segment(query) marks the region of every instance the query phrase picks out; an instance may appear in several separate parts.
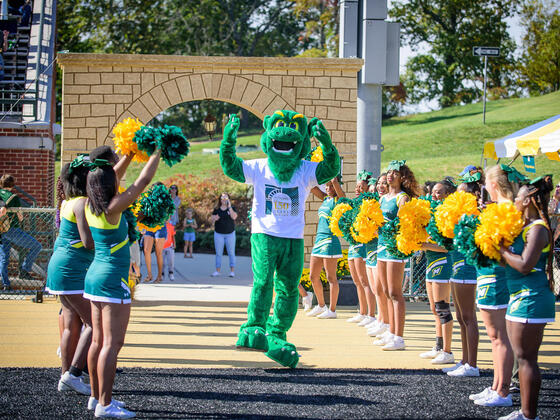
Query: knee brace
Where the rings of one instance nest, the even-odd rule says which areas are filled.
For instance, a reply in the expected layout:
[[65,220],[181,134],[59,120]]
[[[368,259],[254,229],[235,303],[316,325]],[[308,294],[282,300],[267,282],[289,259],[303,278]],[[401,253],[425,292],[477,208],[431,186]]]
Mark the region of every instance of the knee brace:
[[453,318],[450,309],[450,304],[443,300],[441,301],[435,302],[435,306],[436,312],[439,318],[442,325],[447,323],[453,320]]

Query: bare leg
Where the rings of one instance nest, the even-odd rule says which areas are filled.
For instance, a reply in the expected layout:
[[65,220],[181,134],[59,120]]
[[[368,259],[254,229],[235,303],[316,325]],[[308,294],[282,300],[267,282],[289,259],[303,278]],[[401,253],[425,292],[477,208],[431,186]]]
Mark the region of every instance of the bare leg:
[[163,268],[163,249],[165,242],[165,238],[156,238],[155,243],[155,250],[158,270],[158,274],[156,278],[156,282],[161,282],[162,280]]
[[376,304],[378,312],[378,321],[389,325],[388,304],[386,296],[383,291],[383,287],[379,278],[378,271],[377,267],[373,268],[368,271],[372,273],[373,285],[372,289],[375,295],[376,300]]
[[509,389],[513,366],[513,352],[507,334],[505,317],[506,309],[490,310],[481,309],[481,314],[489,337],[491,341],[493,354],[495,353],[494,373],[495,390],[500,396],[505,397],[509,394]]
[[[84,298],[82,295],[77,294],[75,295],[61,295],[61,301],[70,308],[73,313],[73,316],[77,316],[81,320],[80,325],[79,339],[71,362],[71,365],[81,370],[85,367],[87,358],[88,351],[90,346],[92,334],[91,319],[91,308],[90,301]],[[81,324],[83,324],[83,329],[81,328]]]
[[395,325],[393,334],[399,337],[403,337],[405,321],[405,313],[406,311],[404,298],[402,292],[402,285],[405,262],[399,262],[389,261],[387,264],[387,280],[389,291],[389,295],[393,304],[394,319]]
[[112,391],[116,369],[117,359],[118,354],[123,345],[130,314],[130,304],[100,303],[100,308],[102,315],[103,345],[99,354],[97,367],[98,371],[99,387],[99,402],[104,406],[110,405],[112,398]]
[[364,259],[360,258],[354,260],[356,269],[357,267],[359,277],[363,288],[368,308],[367,313],[368,316],[375,317],[376,307],[376,303],[374,294],[370,287],[368,279],[367,272],[366,263]]
[[315,256],[310,256],[310,277],[315,295],[316,295],[318,305],[322,308],[325,304],[323,289],[323,286],[320,279],[320,275],[323,268],[323,258]]
[[190,258],[193,258],[193,242],[191,241],[189,241],[189,250]]
[[458,314],[460,310],[462,323],[461,326],[461,334],[463,353],[463,357],[470,366],[477,367],[477,356],[479,339],[479,335],[475,304],[476,284],[467,284],[453,283],[455,304]]
[[62,295],[61,300],[63,311],[63,317],[64,325],[63,332],[60,343],[61,351],[61,361],[62,373],[65,373],[70,368],[72,360],[74,357],[76,348],[79,340],[82,323],[77,313],[72,310],[72,309]]
[[[445,283],[433,282],[432,286],[434,302],[439,302],[444,301],[448,304],[450,301],[450,286],[449,282]],[[440,326],[443,339],[443,350],[447,353],[451,353],[452,332],[453,328],[453,322],[452,320],[443,324],[442,323],[441,319],[438,319],[440,323]]]
[[339,293],[339,284],[338,284],[336,271],[337,271],[337,258],[323,258],[323,265],[325,269],[330,288],[329,292],[330,302],[330,310],[334,312],[336,309]]
[[522,411],[525,417],[532,419],[537,417],[538,399],[541,383],[541,374],[538,365],[538,353],[543,337],[544,329],[547,324],[523,324],[510,321],[507,321],[507,329],[513,350],[518,359],[521,400]]
[[356,286],[359,303],[359,310],[360,314],[365,315],[367,314],[367,302],[365,292],[362,285],[357,268],[355,263],[356,259],[349,259],[348,262],[349,268],[351,275],[353,281]]
[[388,273],[387,275],[388,267],[388,262],[378,260],[378,265],[377,265],[379,281],[382,287],[387,303],[388,322],[390,326],[390,331],[393,335],[395,330],[394,307],[390,294],[388,280]]
[[101,311],[101,303],[97,302],[91,302],[92,322],[92,340],[88,354],[88,366],[92,396],[99,401],[99,393],[98,362],[99,354],[103,344],[102,314]]
[[151,251],[152,252],[154,237],[148,235],[144,235],[143,240],[143,248],[146,266],[147,272],[147,276],[145,279],[146,282],[151,281],[153,277],[152,276]]
[[441,323],[436,311],[435,306],[435,302],[433,292],[433,282],[426,281],[426,289],[429,301],[431,311],[434,316],[436,337],[437,338],[443,337],[442,332]]

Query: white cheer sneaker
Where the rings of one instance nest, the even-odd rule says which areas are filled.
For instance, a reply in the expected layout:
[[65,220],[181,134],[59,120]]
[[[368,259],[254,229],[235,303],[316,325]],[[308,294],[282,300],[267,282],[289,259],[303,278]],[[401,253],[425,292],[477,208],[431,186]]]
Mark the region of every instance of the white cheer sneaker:
[[308,315],[306,316],[314,317],[321,314],[327,310],[328,310],[328,308],[325,304],[325,306],[321,306],[317,305],[305,315]]
[[135,413],[126,409],[122,407],[117,406],[113,400],[108,406],[104,406],[98,403],[95,409],[95,417],[102,418],[117,418],[126,419],[135,417]]
[[356,315],[348,319],[347,320],[348,323],[358,323],[362,321],[365,317],[366,316],[359,313],[356,314]]
[[58,383],[58,391],[74,391],[80,394],[87,395],[91,395],[91,389],[90,385],[84,383],[81,377],[77,377],[73,375],[67,370],[61,377]]
[[442,350],[438,354],[431,362],[433,364],[448,364],[455,363],[454,355],[452,353],[448,353]]

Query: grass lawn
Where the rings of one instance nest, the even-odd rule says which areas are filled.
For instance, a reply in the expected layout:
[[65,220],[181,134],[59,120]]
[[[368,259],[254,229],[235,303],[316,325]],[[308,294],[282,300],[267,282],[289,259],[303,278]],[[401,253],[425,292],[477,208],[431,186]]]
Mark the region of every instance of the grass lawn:
[[[523,128],[560,113],[560,92],[537,97],[492,101],[487,103],[486,124],[482,124],[482,103],[453,107],[442,110],[395,118],[384,121],[382,131],[382,142],[385,148],[382,154],[382,168],[392,159],[406,159],[420,182],[427,180],[437,180],[446,175],[457,175],[467,164],[482,165],[482,149],[485,141],[501,138]],[[214,171],[219,170],[219,159],[217,154],[203,154],[202,149],[218,149],[220,140],[209,142],[192,142],[190,155],[182,162],[171,168],[161,162],[154,180],[163,180],[175,174],[192,174],[204,177],[211,176]],[[537,173],[559,173],[560,163],[549,160],[543,156],[537,156],[536,161]],[[258,145],[260,141],[260,134],[238,137],[238,145]],[[127,173],[127,182],[131,183],[141,171],[142,164],[132,163]],[[259,150],[238,154],[244,159],[263,157],[265,155]],[[518,159],[514,165],[524,173],[522,160]],[[59,174],[60,166],[57,162],[55,176]],[[487,165],[492,166],[495,161],[489,160]]]

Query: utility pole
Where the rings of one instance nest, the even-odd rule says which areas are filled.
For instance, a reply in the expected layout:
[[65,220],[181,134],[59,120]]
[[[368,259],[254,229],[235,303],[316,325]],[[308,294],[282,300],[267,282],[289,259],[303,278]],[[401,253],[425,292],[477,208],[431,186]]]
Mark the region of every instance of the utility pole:
[[399,85],[399,72],[400,24],[386,21],[387,15],[387,0],[342,0],[340,6],[340,35],[339,58],[353,58],[358,57],[364,59],[364,65],[358,76],[357,109],[357,171],[366,170],[378,175],[380,170],[382,146],[381,139],[382,107],[382,87]]

